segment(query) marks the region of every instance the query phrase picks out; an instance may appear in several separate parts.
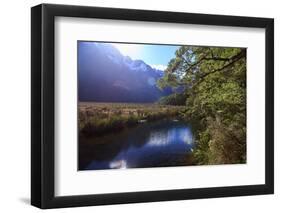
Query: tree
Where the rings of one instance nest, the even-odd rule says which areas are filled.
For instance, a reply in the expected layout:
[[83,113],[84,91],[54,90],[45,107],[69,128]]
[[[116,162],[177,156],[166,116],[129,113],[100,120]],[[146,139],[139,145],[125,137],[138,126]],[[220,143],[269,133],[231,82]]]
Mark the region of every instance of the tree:
[[183,88],[186,95],[186,111],[183,117],[193,124],[196,143],[196,148],[194,154],[195,158],[199,164],[209,164],[236,163],[245,162],[246,158],[246,48],[240,48],[202,47],[186,46],[181,46],[176,52],[175,57],[170,61],[163,77],[158,82],[158,86],[163,89],[168,86],[176,88],[180,86]]

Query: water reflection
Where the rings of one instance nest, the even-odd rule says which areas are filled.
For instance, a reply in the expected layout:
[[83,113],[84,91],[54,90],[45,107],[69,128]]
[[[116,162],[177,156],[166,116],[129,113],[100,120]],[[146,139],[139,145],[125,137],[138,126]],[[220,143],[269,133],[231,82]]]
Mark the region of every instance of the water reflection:
[[171,143],[181,143],[192,144],[193,140],[191,132],[189,128],[185,127],[177,127],[166,130],[154,131],[150,133],[149,138],[147,144],[147,146],[166,146]]
[[180,121],[157,121],[159,122],[147,123],[143,123],[134,128],[128,129],[119,133],[112,134],[97,138],[90,138],[86,139],[80,138],[79,149],[79,170],[112,169],[139,168],[151,167],[170,166],[180,166],[193,164],[190,159],[190,155],[193,145],[193,139],[191,129],[187,124]]
[[127,167],[127,162],[124,160],[116,160],[118,161],[113,161],[109,163],[109,168],[118,169],[126,169]]

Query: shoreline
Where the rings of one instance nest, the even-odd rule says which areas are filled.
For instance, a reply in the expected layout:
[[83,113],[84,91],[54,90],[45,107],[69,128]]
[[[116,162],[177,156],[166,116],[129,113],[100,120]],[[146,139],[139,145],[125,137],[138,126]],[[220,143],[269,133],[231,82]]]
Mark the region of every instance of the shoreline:
[[91,136],[103,135],[109,133],[119,131],[125,128],[130,128],[143,123],[160,120],[169,119],[173,119],[180,120],[180,112],[185,108],[182,106],[175,106],[154,104],[120,103],[109,103],[83,102],[79,104],[79,136],[81,135],[90,137]]

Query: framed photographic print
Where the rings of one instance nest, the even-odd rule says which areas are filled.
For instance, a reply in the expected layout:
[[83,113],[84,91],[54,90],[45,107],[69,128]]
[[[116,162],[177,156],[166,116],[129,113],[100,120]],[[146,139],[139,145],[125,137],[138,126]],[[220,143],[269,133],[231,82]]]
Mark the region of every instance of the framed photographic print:
[[261,18],[122,9],[94,7],[42,4],[31,8],[31,71],[32,81],[31,200],[32,205],[42,208],[52,208],[190,199],[249,195],[270,194],[274,191],[274,20],[269,18]]

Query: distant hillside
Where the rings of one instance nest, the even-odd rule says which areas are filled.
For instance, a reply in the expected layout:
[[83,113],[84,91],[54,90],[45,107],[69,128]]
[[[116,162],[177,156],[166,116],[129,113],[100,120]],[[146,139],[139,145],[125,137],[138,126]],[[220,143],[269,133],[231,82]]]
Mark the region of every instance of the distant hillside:
[[78,48],[78,63],[79,95],[79,101],[117,102],[137,102],[141,103],[157,101],[160,97],[171,94],[172,90],[168,88],[163,91],[159,90],[156,85],[156,81],[163,76],[163,71],[154,69],[141,60],[133,60],[127,56],[123,56],[116,48],[109,44],[89,42],[80,42]]

